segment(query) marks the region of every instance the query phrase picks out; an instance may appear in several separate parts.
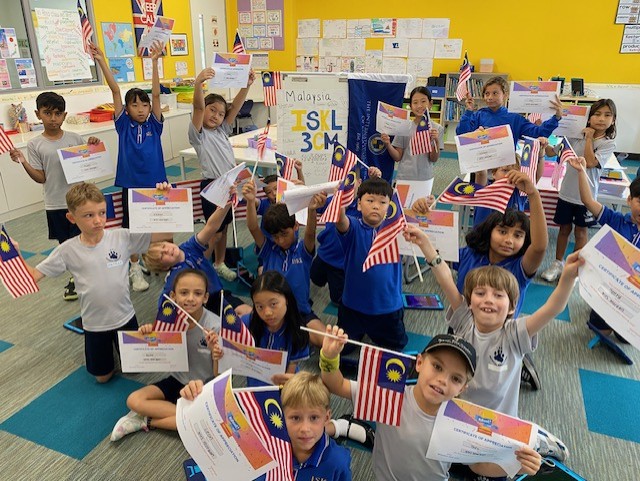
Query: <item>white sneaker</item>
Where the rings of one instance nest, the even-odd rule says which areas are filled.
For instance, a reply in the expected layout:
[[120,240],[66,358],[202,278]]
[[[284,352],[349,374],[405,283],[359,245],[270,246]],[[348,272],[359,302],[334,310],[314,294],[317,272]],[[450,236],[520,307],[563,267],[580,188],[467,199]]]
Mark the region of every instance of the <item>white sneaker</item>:
[[562,272],[564,265],[563,261],[555,260],[541,275],[541,278],[549,282],[553,282],[557,280],[560,276]]
[[129,277],[131,281],[133,290],[137,292],[145,291],[149,288],[149,284],[144,278],[142,270],[139,263],[130,263]]
[[220,277],[229,282],[236,280],[237,274],[232,270],[224,263],[218,265],[214,265],[215,270]]
[[117,441],[127,435],[141,430],[148,431],[147,423],[144,417],[133,411],[130,411],[129,413],[118,420],[112,431],[110,439],[112,442]]
[[537,440],[535,450],[542,456],[550,456],[555,458],[560,461],[565,461],[569,455],[568,447],[558,438],[549,432],[539,426],[538,427]]

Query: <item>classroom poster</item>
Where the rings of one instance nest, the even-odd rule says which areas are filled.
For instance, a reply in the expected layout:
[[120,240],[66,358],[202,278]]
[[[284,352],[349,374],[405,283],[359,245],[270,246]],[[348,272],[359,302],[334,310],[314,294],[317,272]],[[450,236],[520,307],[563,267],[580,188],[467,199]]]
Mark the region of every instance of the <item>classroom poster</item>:
[[133,40],[134,36],[132,24],[128,23],[108,22],[102,22],[101,27],[102,31],[105,57],[110,58],[114,58],[131,57],[135,56],[135,49]]
[[[284,50],[284,0],[237,0],[237,8],[240,27],[244,45],[246,50]],[[304,25],[302,28],[308,26],[313,29],[310,25]],[[312,35],[313,31],[307,32]],[[301,28],[300,23],[297,28]]]
[[[144,80],[152,80],[153,64],[152,59],[149,57],[142,58],[143,70],[143,76]],[[160,79],[164,78],[164,74],[163,59],[161,56],[158,60],[158,74]]]
[[283,88],[277,92],[278,98],[277,120],[278,130],[278,152],[293,157],[302,161],[306,182],[310,185],[324,182],[328,179],[334,142],[346,143],[347,137],[348,94],[346,82],[341,82],[337,76],[329,75],[319,75],[310,76],[302,75],[285,75],[283,79]]
[[[640,53],[640,25],[625,25],[621,44],[620,53]],[[637,6],[640,8],[640,5]]]
[[141,42],[143,35],[149,31],[156,22],[156,17],[164,15],[163,10],[162,0],[131,0],[132,5],[133,19],[136,41],[136,45],[138,45],[138,56],[144,57],[149,56],[148,49],[140,47]]
[[37,81],[32,58],[16,58],[14,60],[21,88],[26,88],[37,87]]
[[6,90],[12,88],[10,80],[9,73],[7,66],[7,60],[3,59],[0,59],[0,90]]
[[133,62],[132,58],[108,58],[109,66],[117,82],[133,82],[136,80]]
[[4,59],[11,58],[16,58],[20,56],[16,33],[14,28],[0,28],[0,54]]

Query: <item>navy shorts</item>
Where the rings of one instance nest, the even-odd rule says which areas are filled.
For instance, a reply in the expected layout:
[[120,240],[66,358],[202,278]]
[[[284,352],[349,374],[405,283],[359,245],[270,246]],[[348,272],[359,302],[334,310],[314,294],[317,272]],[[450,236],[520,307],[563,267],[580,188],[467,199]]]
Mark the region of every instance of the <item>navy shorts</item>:
[[165,401],[172,402],[170,403],[176,404],[178,399],[180,398],[180,391],[185,385],[172,376],[170,376],[152,384],[157,387],[162,391]]
[[557,225],[564,225],[573,224],[578,227],[590,227],[596,224],[596,220],[592,214],[587,210],[585,206],[571,203],[558,198],[556,209],[553,220]]
[[307,326],[309,322],[315,319],[319,319],[319,318],[316,313],[312,310],[308,313],[304,314],[305,313],[300,313],[300,314],[302,318],[302,325]]
[[[215,314],[220,315],[220,295],[221,291],[218,291],[211,294],[205,306],[208,310]],[[228,291],[224,291],[224,298],[234,309],[239,306],[246,303],[243,300],[237,297],[232,294]]]
[[46,215],[49,234],[49,239],[55,239],[61,244],[65,241],[80,234],[80,231],[76,224],[71,223],[66,216],[68,209],[57,209],[55,210],[46,210]]
[[331,301],[335,304],[340,304],[344,290],[345,278],[345,270],[334,267],[323,260],[317,255],[313,260],[310,271],[310,277],[312,282],[317,286],[322,287],[326,284],[328,284],[329,292]]
[[[203,212],[206,221],[219,207],[217,206],[201,196],[201,200]],[[224,219],[220,227],[217,232],[222,232],[232,221],[232,213],[230,209]],[[216,179],[202,179],[200,185],[201,191],[208,185]]]
[[[396,311],[379,315],[373,315],[365,314],[347,307],[342,302],[338,309],[338,320],[337,325],[343,329],[348,335],[350,339],[359,341],[362,340],[365,334],[372,340],[374,344],[386,348],[393,350],[400,351],[407,345],[408,339],[403,321],[404,313],[404,309],[402,308]],[[347,344],[343,352],[351,351],[356,348],[351,344]]]
[[104,376],[112,372],[115,367],[113,352],[114,346],[119,354],[118,339],[117,331],[137,331],[139,326],[135,314],[125,325],[113,330],[100,332],[84,331],[85,343],[85,356],[87,371],[94,376]]

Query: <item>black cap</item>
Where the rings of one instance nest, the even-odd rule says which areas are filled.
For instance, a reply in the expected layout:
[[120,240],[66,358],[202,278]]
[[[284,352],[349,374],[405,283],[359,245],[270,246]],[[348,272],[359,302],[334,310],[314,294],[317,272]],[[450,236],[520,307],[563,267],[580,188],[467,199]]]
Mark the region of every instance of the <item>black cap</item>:
[[475,374],[476,366],[476,352],[474,347],[468,342],[459,336],[448,334],[441,334],[434,336],[425,348],[423,352],[425,353],[441,347],[449,347],[454,349],[461,353],[467,362],[473,375]]

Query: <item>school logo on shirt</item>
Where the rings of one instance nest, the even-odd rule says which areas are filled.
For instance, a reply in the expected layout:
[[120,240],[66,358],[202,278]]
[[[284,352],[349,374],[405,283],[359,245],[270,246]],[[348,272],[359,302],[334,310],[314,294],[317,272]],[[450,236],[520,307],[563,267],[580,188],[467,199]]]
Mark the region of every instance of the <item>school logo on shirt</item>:
[[490,361],[488,365],[489,370],[500,372],[500,371],[504,371],[508,369],[507,360],[507,356],[502,349],[502,346],[498,346],[498,347],[490,356]]
[[123,264],[123,261],[120,254],[116,251],[114,249],[110,249],[106,257],[107,265],[108,268],[111,268],[119,266]]
[[206,354],[210,353],[205,337],[204,336],[199,339],[198,344],[198,352]]

